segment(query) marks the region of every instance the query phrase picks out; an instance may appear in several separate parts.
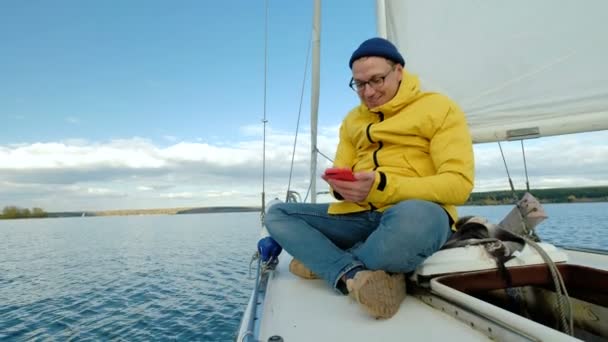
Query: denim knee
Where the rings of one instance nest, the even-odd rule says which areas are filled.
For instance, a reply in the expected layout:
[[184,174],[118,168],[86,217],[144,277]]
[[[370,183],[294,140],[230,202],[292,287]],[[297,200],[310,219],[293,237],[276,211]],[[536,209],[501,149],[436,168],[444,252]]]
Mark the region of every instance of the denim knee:
[[377,230],[360,246],[353,251],[355,256],[364,262],[366,266],[372,269],[382,269],[397,272],[408,272],[412,270],[427,257],[439,249],[448,237],[449,231],[449,223],[447,214],[442,207],[435,203],[418,200],[407,200],[399,203],[385,211]]
[[266,213],[264,217],[264,224],[270,235],[274,237],[275,235],[280,233],[282,226],[281,224],[275,224],[281,220],[288,216],[283,208],[287,203],[278,203],[271,206]]

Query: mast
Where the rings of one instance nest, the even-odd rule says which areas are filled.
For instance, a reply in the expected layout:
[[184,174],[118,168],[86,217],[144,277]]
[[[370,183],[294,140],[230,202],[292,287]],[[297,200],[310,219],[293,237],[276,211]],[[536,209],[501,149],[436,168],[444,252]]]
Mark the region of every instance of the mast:
[[319,98],[320,76],[320,14],[321,7],[320,0],[315,0],[314,3],[313,29],[312,36],[312,60],[311,105],[311,159],[310,168],[311,182],[310,187],[311,203],[316,203],[316,179],[317,157],[317,125]]
[[376,0],[376,29],[378,37],[387,38],[387,29],[386,6],[386,2],[383,0]]

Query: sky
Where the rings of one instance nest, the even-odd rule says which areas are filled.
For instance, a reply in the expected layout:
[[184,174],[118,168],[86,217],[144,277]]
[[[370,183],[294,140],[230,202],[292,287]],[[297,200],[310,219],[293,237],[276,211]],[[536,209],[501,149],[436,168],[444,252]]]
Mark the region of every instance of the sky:
[[[288,184],[304,198],[309,185],[310,137],[310,62],[307,57],[312,27],[312,5],[307,1],[268,1],[267,70],[265,78],[265,1],[110,1],[91,2],[61,0],[53,1],[0,1],[0,206],[40,207],[47,211],[65,211],[243,205],[260,206],[262,189],[268,198],[284,198]],[[321,152],[333,159],[341,119],[360,101],[347,85],[351,75],[347,63],[352,52],[363,40],[375,36],[374,1],[363,1],[354,6],[347,0],[336,0],[323,2],[321,32],[321,79],[318,144]],[[608,131],[536,139],[524,142],[531,188],[608,185]],[[508,181],[497,143],[475,145],[476,171],[475,191],[508,189]],[[516,188],[526,187],[520,142],[507,142],[502,145]],[[298,115],[301,114],[291,183],[289,177]],[[263,118],[267,119],[265,164],[263,160]],[[318,172],[331,165],[331,161],[319,156]],[[318,191],[326,190],[324,182],[318,179]],[[318,200],[331,200],[324,194]]]

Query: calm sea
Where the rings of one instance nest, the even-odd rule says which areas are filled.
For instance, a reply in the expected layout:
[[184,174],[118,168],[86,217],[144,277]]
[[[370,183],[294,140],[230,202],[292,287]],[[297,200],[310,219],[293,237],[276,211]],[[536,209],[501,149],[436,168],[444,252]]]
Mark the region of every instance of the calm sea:
[[[201,214],[168,216],[95,217],[0,221],[0,340],[123,340],[128,341],[175,340],[232,341],[253,284],[248,277],[249,262],[259,235],[259,214],[255,213]],[[537,233],[546,240],[562,245],[608,249],[608,203],[558,204],[544,206],[551,218],[540,225]],[[461,207],[461,214],[479,214],[497,222],[510,210],[511,206]]]

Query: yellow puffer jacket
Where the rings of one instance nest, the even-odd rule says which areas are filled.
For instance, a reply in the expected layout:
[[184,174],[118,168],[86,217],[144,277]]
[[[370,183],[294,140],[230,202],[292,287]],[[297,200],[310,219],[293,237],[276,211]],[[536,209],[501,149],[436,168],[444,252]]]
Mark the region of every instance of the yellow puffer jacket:
[[[395,97],[383,105],[369,110],[363,103],[351,111],[344,120],[340,129],[340,140],[337,150],[334,166],[351,168],[355,172],[376,170],[375,181],[365,201],[358,203],[344,201],[330,204],[329,214],[339,214],[373,210],[383,211],[398,202],[410,199],[419,199],[438,203],[448,212],[453,222],[457,220],[456,205],[466,202],[474,186],[474,160],[471,137],[464,114],[453,101],[441,94],[420,91],[418,78],[404,71],[403,79]],[[340,195],[332,191],[336,198],[341,199]]]

